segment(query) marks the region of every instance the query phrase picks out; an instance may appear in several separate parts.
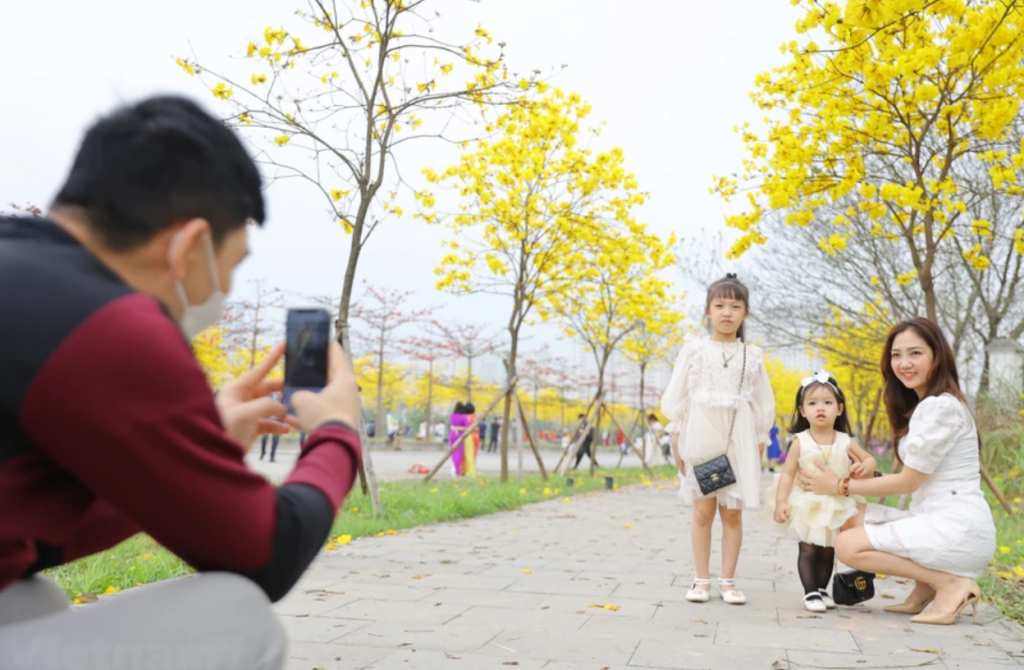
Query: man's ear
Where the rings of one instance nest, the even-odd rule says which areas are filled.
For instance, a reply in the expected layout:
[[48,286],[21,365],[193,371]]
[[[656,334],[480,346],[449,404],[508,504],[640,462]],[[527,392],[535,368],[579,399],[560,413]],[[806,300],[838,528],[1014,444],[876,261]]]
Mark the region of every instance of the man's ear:
[[168,257],[172,272],[176,280],[182,280],[185,276],[191,254],[196,250],[201,250],[200,241],[203,235],[208,233],[210,229],[208,222],[204,219],[195,218],[178,225],[171,233],[168,248]]

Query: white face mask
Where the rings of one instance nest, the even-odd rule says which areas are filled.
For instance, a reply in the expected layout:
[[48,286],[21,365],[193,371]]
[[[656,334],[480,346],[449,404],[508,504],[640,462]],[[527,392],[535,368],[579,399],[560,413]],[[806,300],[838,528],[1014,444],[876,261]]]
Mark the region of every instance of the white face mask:
[[210,274],[212,279],[213,291],[206,301],[198,305],[190,305],[182,281],[175,282],[175,289],[184,309],[178,324],[186,337],[191,341],[194,337],[207,328],[215,324],[222,318],[226,301],[226,296],[221,289],[219,281],[218,268],[210,233],[204,237]]

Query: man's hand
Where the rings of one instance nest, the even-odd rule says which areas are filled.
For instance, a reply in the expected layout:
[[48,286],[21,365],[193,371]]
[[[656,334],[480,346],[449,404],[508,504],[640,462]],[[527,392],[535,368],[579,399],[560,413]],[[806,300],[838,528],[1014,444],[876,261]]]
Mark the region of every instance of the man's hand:
[[284,405],[269,396],[282,390],[284,381],[280,379],[272,380],[266,378],[284,354],[284,345],[276,345],[265,358],[248,372],[236,379],[223,385],[217,394],[215,399],[226,433],[247,450],[252,447],[257,436],[263,434],[285,434],[290,432],[289,419]]
[[329,350],[329,382],[320,392],[300,391],[292,394],[291,401],[296,413],[296,419],[299,427],[308,434],[327,422],[338,421],[345,423],[354,428],[358,426],[361,416],[361,401],[358,385],[348,357],[336,341],[332,341]]

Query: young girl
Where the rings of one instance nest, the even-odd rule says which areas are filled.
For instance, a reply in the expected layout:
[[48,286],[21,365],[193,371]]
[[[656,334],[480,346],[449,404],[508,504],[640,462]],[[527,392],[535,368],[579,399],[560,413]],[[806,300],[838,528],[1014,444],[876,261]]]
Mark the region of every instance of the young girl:
[[[743,341],[743,324],[749,313],[749,291],[734,274],[713,283],[707,294],[706,313],[711,331],[710,337],[688,341],[678,356],[670,383],[662,399],[662,412],[670,421],[668,428],[674,457],[680,474],[680,497],[694,508],[691,536],[697,577],[686,597],[692,602],[707,602],[710,597],[711,584],[709,568],[712,526],[717,509],[723,524],[722,550],[723,560],[718,590],[724,602],[743,605],[747,599],[735,586],[734,578],[742,539],[742,509],[759,507],[761,457],[775,414],[775,402],[760,349]],[[703,495],[693,471],[694,466],[713,460],[725,453],[737,483]]]
[[823,612],[836,606],[827,591],[834,567],[834,541],[840,529],[847,527],[858,513],[858,503],[865,502],[861,497],[836,494],[817,495],[793,486],[798,469],[814,470],[818,461],[841,478],[849,477],[860,478],[874,476],[875,460],[850,437],[850,425],[845,409],[845,399],[835,379],[825,371],[803,380],[796,398],[795,420],[789,431],[794,437],[784,468],[776,484],[766,491],[766,515],[785,528],[789,536],[799,542],[798,572],[805,591],[804,608],[812,612]]

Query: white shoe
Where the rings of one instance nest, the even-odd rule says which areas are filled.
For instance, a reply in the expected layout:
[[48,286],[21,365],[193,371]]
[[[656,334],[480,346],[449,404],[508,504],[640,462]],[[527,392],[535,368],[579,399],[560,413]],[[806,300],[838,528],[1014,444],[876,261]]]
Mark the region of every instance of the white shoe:
[[712,580],[708,579],[695,578],[690,590],[686,593],[686,600],[690,602],[708,602],[710,599],[710,595],[709,590],[697,589],[697,585],[706,585],[710,586]]
[[819,589],[818,593],[820,594],[823,601],[827,609],[836,609],[836,605],[833,599],[829,594],[826,589]]
[[720,594],[723,600],[728,604],[739,605],[746,604],[747,601],[745,596],[742,592],[735,589],[735,578],[719,578],[719,579]]
[[820,613],[825,613],[828,609],[824,600],[819,592],[814,592],[805,595],[803,601],[804,609],[811,612]]

